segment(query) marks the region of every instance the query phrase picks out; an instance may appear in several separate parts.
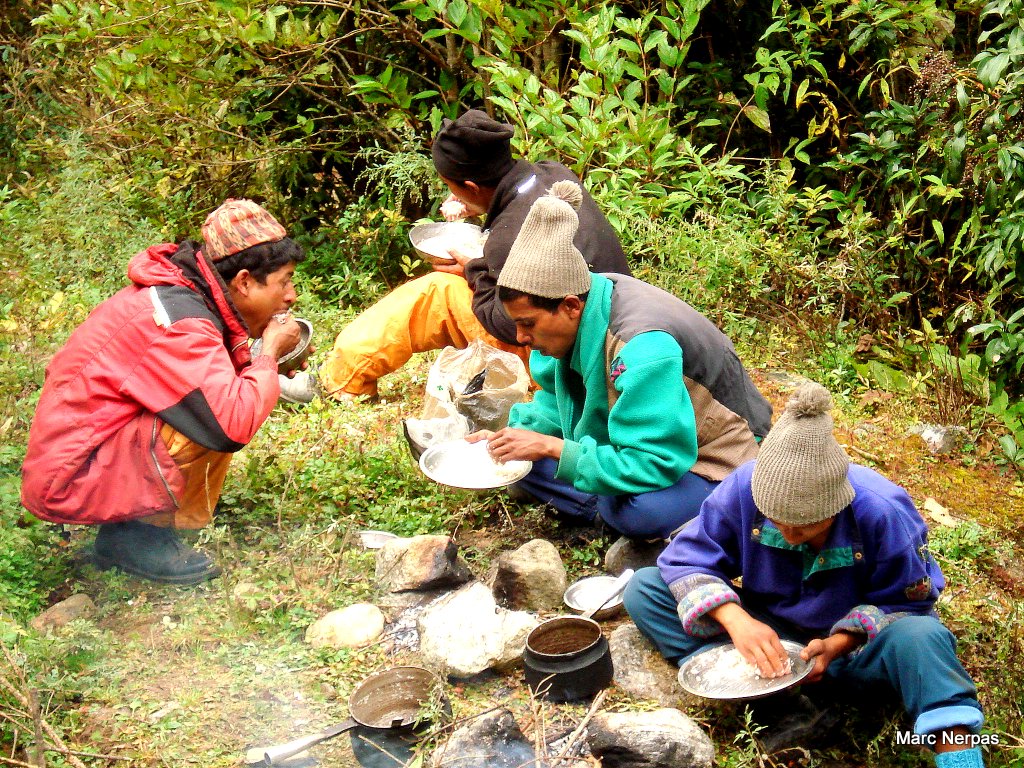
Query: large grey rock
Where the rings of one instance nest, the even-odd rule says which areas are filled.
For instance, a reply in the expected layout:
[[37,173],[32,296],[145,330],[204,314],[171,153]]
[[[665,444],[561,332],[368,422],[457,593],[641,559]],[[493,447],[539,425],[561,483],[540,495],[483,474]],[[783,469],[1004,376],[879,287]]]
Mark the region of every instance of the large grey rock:
[[536,756],[534,748],[524,736],[510,711],[501,709],[476,718],[454,732],[449,740],[435,750],[430,757],[430,768],[529,768],[536,765]]
[[331,611],[308,627],[305,636],[306,641],[314,647],[355,648],[364,646],[376,640],[383,632],[385,624],[384,614],[377,606],[366,603],[357,603],[342,609]]
[[678,668],[666,660],[634,624],[628,623],[615,629],[609,639],[614,668],[613,682],[632,696],[655,701],[663,707],[681,707],[696,702],[696,698],[682,689],[677,682]]
[[667,545],[667,541],[659,540],[651,542],[620,537],[610,546],[605,555],[604,561],[605,571],[613,575],[618,575],[628,568],[635,570],[656,565],[657,558]]
[[527,636],[539,623],[537,617],[530,613],[510,611],[497,605],[490,590],[483,583],[473,582],[428,607],[417,621],[421,655],[426,666],[443,666],[452,677],[470,677],[490,668],[507,669],[520,663]]
[[397,592],[411,590],[424,590],[463,584],[470,580],[472,576],[467,566],[458,556],[458,547],[450,537],[437,535],[425,535],[387,541],[378,552],[375,569],[375,577],[379,585],[386,591]]
[[600,712],[595,715],[588,727],[587,743],[593,755],[600,759],[603,768],[711,768],[715,759],[715,749],[710,739],[695,722],[677,709],[664,708],[649,712],[614,713]]
[[90,617],[95,614],[96,607],[92,599],[86,594],[78,593],[52,606],[37,616],[30,622],[30,626],[38,631],[45,631],[49,629],[58,629],[77,619]]
[[561,557],[555,545],[545,540],[537,539],[528,542],[517,549],[500,555],[487,581],[497,601],[502,605],[512,609],[536,611],[561,608],[567,584],[567,576]]

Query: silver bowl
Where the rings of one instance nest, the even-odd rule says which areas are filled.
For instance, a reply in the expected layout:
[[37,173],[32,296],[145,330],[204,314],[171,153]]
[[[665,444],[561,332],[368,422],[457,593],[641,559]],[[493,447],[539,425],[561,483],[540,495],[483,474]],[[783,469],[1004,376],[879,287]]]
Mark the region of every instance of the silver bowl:
[[519,481],[531,471],[533,462],[514,460],[501,464],[493,461],[487,451],[487,441],[470,443],[463,439],[459,439],[430,446],[420,455],[419,466],[425,475],[436,482],[449,486],[466,489],[488,489],[502,487]]
[[[569,608],[578,613],[583,613],[601,604],[616,585],[618,577],[600,575],[580,579],[569,586],[563,596],[563,601]],[[593,614],[592,618],[596,620],[610,619],[623,611],[623,598],[620,594],[610,600],[601,608]]]
[[[295,317],[295,321],[300,325],[300,340],[292,350],[278,359],[278,372],[282,374],[299,369],[302,364],[309,356],[311,352],[311,343],[313,332],[313,328],[310,322],[304,319]],[[262,339],[256,339],[251,348],[251,354],[253,358],[259,355],[262,349]]]
[[479,226],[459,221],[452,222],[429,222],[414,225],[408,235],[415,250],[423,259],[435,264],[451,264],[456,262],[449,254],[450,247],[473,252],[482,249],[482,232]]

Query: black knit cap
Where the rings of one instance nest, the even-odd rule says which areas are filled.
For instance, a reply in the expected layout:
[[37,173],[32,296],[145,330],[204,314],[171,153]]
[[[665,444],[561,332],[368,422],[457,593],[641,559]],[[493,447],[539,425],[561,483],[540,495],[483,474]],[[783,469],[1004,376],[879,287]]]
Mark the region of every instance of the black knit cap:
[[457,182],[471,181],[480,184],[499,181],[514,165],[510,144],[514,129],[512,125],[495,121],[482,111],[473,109],[466,112],[454,121],[445,119],[433,142],[432,151],[434,165],[439,175]]

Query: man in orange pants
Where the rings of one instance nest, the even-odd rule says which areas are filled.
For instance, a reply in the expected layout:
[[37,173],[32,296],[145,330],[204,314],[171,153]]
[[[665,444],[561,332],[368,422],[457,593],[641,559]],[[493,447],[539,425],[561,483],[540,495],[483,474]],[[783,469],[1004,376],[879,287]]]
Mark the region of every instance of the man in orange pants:
[[[441,211],[449,219],[475,215],[484,216],[485,239],[482,256],[453,250],[454,265],[436,265],[432,273],[402,285],[368,309],[341,331],[321,371],[323,393],[339,398],[376,396],[378,379],[404,365],[413,354],[450,346],[461,348],[478,339],[528,360],[529,349],[517,343],[515,327],[497,297],[497,278],[533,202],[560,179],[579,180],[567,167],[552,161],[533,163],[513,159],[510,141],[514,133],[512,125],[497,122],[480,110],[470,110],[454,121],[446,120],[433,141],[433,165],[451,192]],[[592,271],[631,274],[615,231],[586,191],[579,213],[580,225],[575,243]]]

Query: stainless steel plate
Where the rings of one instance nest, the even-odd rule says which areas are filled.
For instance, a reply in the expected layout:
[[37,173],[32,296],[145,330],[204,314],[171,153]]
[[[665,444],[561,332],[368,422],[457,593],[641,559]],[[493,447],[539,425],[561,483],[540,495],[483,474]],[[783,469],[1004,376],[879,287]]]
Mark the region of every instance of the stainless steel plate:
[[471,443],[460,439],[431,446],[424,451],[419,460],[419,466],[425,475],[436,482],[454,487],[469,489],[486,489],[502,487],[518,481],[527,475],[532,468],[532,461],[511,461],[501,464],[494,462],[488,453],[486,441]]
[[594,615],[594,619],[610,618],[621,610],[623,603],[623,598],[621,594],[604,602],[611,592],[617,586],[618,578],[613,576],[594,576],[581,579],[575,582],[566,589],[563,598],[565,604],[576,612],[583,613],[604,604]]
[[382,548],[387,541],[399,538],[396,534],[384,531],[374,530],[361,531],[356,534],[360,544],[364,549],[369,549],[373,550]]
[[789,656],[792,669],[790,674],[777,678],[761,678],[743,666],[727,664],[737,650],[732,643],[718,646],[690,657],[680,668],[678,678],[680,685],[689,693],[706,698],[731,700],[757,698],[791,687],[805,678],[814,667],[813,661],[804,661],[799,655],[804,646],[793,641],[781,640],[782,644]]
[[417,224],[411,229],[409,235],[411,243],[419,254],[435,263],[453,263],[454,261],[449,254],[449,249],[453,248],[473,252],[481,249],[483,235],[479,226],[459,221],[448,222],[442,221]]

